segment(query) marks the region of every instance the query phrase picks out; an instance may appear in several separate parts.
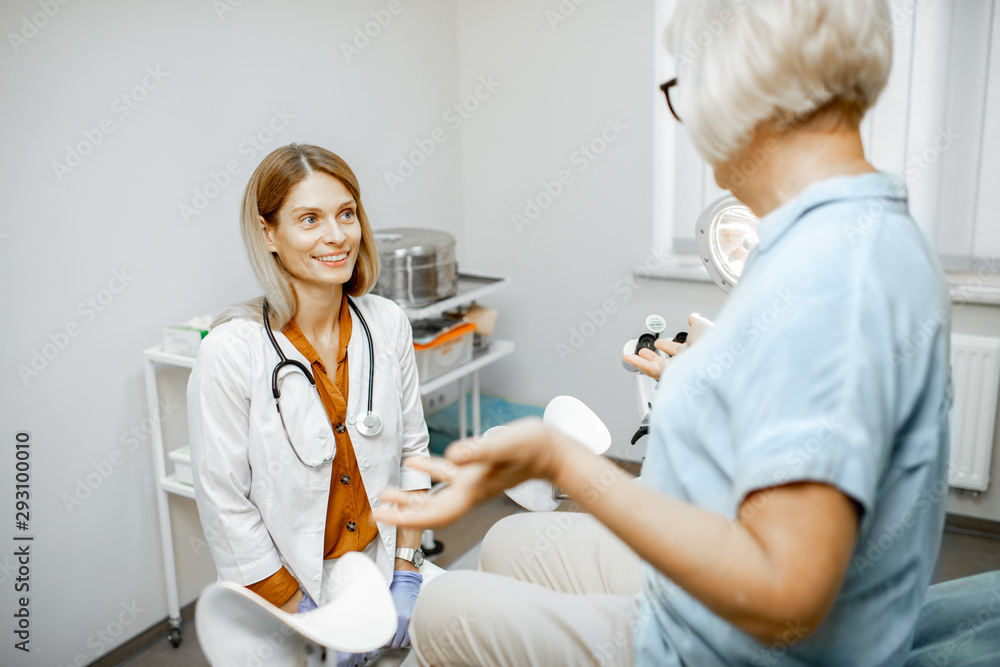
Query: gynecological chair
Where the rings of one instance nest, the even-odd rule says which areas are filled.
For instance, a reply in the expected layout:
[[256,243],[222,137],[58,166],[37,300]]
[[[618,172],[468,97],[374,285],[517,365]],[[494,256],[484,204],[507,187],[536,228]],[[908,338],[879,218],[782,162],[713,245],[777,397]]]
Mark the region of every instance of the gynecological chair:
[[[336,664],[336,652],[364,653],[378,649],[393,639],[397,624],[396,610],[382,574],[371,560],[361,553],[350,552],[339,559],[332,572],[335,583],[329,602],[311,611],[297,614],[283,612],[243,586],[223,580],[210,585],[202,592],[197,605],[195,620],[199,641],[206,658],[215,667],[261,667],[265,666],[330,667]],[[421,570],[425,583],[446,571],[427,561]]]

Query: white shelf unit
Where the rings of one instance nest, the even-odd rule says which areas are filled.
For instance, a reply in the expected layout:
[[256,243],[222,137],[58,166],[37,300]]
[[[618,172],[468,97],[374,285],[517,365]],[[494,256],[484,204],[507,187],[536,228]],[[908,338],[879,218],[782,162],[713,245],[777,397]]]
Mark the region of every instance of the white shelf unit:
[[175,647],[179,645],[181,638],[181,618],[168,493],[194,499],[194,490],[192,486],[177,481],[172,473],[167,474],[162,431],[160,427],[157,376],[157,365],[165,365],[191,369],[196,358],[165,352],[160,346],[143,349],[144,370],[147,398],[147,410],[152,425],[151,434],[156,491],[168,608],[168,619],[170,627],[169,639]]
[[413,307],[401,306],[410,321],[430,318],[439,316],[444,313],[492,294],[504,288],[509,280],[505,277],[491,276],[474,271],[463,270],[458,273],[457,280],[457,295],[420,307]]
[[447,385],[457,381],[459,385],[459,433],[466,433],[467,424],[465,406],[465,395],[463,381],[466,376],[472,375],[471,397],[472,403],[473,434],[479,436],[481,429],[479,370],[513,353],[516,345],[510,341],[500,340],[492,340],[488,349],[477,355],[469,362],[420,385],[420,395],[428,395]]
[[[193,486],[177,480],[173,473],[167,473],[162,430],[158,418],[159,402],[157,380],[157,366],[162,365],[192,369],[195,361],[194,357],[165,352],[162,347],[151,347],[143,350],[148,415],[152,424],[151,435],[159,521],[170,629],[169,639],[176,648],[181,640],[181,621],[178,589],[168,493],[194,499]],[[465,397],[463,379],[472,374],[472,388],[473,430],[478,436],[480,429],[480,413],[479,370],[513,353],[516,345],[511,341],[493,340],[488,349],[475,355],[471,361],[419,386],[421,395],[429,394],[452,382],[459,382],[459,408],[460,432],[466,433]],[[433,317],[491,294],[505,286],[507,279],[465,271],[459,275],[459,295],[421,308],[404,310],[411,320]]]

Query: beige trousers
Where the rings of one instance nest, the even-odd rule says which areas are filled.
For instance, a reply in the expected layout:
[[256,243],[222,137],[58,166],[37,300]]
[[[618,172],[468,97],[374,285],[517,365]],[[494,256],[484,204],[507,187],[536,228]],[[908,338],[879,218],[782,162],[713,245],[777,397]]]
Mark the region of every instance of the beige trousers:
[[421,590],[409,631],[418,662],[422,667],[471,666],[631,666],[632,648],[638,614],[637,596],[641,583],[639,556],[588,514],[554,513],[517,514],[497,522],[483,541],[479,572],[456,571],[440,577]]

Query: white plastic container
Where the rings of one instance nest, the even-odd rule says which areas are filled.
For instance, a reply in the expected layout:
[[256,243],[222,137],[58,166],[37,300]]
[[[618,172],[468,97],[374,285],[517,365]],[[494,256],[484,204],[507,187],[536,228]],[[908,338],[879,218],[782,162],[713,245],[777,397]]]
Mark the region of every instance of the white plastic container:
[[193,486],[193,478],[191,466],[190,451],[190,446],[188,445],[168,453],[168,457],[174,464],[175,480],[179,482]]
[[468,323],[449,331],[427,344],[414,344],[415,352],[415,358],[420,382],[425,383],[438,377],[451,370],[471,361],[473,356],[473,337],[477,327],[473,323]]

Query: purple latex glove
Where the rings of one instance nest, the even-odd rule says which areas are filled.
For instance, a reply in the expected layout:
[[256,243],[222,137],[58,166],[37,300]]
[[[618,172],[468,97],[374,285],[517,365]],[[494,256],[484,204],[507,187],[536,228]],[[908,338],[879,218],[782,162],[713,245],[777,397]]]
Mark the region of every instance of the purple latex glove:
[[297,613],[301,613],[317,609],[317,606],[307,593],[304,592],[302,600],[298,603]]
[[397,612],[398,624],[395,635],[387,646],[391,648],[405,648],[410,646],[410,639],[408,633],[408,628],[423,579],[421,574],[407,571],[394,571],[392,582],[389,589]]

